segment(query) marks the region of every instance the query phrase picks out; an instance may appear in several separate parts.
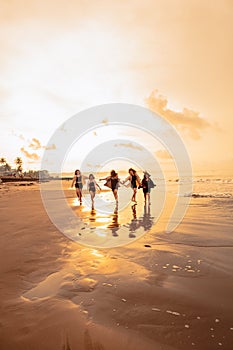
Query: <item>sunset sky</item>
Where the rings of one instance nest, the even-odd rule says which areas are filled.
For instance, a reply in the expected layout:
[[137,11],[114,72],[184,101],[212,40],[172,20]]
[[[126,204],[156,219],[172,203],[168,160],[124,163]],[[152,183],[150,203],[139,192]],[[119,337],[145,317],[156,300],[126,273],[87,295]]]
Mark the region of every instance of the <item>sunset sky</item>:
[[[11,165],[17,156],[22,156],[25,168],[39,169],[42,153],[46,147],[50,147],[52,152],[56,145],[48,145],[49,138],[57,128],[71,116],[82,110],[99,104],[115,102],[131,103],[147,107],[164,117],[176,127],[186,145],[196,171],[233,171],[233,106],[232,102],[233,80],[233,0],[143,0],[92,1],[78,0],[0,0],[0,43],[1,47],[0,64],[0,118],[1,122],[0,135],[0,157],[5,157]],[[162,160],[167,156],[162,149],[157,151],[157,157]]]

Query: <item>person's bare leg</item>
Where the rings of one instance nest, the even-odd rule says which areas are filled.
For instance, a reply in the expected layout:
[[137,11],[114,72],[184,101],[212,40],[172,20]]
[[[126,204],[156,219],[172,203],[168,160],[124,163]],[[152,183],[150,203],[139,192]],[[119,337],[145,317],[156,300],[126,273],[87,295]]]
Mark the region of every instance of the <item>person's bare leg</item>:
[[150,193],[148,191],[148,200],[149,206],[151,204],[150,199]]
[[94,201],[95,193],[91,191],[90,192],[92,204],[92,211],[94,208]]
[[135,191],[133,187],[133,192],[131,200],[134,201],[135,201]]
[[147,194],[148,193],[144,192],[144,198],[145,204],[147,201]]
[[82,197],[83,193],[82,195],[82,190],[80,187],[79,192],[79,196],[80,204],[82,204]]
[[76,194],[80,202],[80,189],[78,188],[76,188]]
[[116,204],[118,204],[118,193],[117,189],[114,189],[113,194],[116,201]]
[[133,192],[132,201],[136,202],[136,198],[137,188],[133,188]]

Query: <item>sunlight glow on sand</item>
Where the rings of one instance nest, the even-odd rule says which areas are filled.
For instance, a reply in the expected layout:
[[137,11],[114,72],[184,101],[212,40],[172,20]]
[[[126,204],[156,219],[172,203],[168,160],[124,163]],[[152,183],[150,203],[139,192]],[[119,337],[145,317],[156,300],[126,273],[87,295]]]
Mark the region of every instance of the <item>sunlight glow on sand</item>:
[[95,221],[100,223],[109,222],[109,218],[107,217],[98,217],[100,218],[96,218]]
[[105,256],[99,252],[99,251],[95,249],[91,249],[91,254],[97,257],[99,257],[103,258]]

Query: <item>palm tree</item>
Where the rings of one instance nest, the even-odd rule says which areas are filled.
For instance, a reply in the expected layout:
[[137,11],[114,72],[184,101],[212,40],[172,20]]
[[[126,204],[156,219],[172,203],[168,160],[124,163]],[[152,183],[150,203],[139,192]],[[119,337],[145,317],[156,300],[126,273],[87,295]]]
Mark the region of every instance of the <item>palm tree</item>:
[[3,168],[4,166],[4,172],[6,170],[5,166],[6,168],[6,160],[3,156],[1,159],[0,157],[0,163],[2,166]]
[[3,156],[1,159],[0,157],[0,162],[2,165],[2,166],[6,164],[6,160]]
[[18,156],[15,160],[15,165],[16,163],[17,169],[16,168],[17,172],[22,173],[23,167],[22,166],[23,162],[21,158],[19,157]]

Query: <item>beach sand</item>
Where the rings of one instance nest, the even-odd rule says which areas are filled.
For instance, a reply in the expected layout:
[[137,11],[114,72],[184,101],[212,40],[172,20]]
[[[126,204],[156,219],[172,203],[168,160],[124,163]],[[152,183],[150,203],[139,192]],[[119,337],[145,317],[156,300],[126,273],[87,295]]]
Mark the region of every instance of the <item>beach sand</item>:
[[[42,204],[38,184],[23,186],[16,183],[0,185],[1,230],[0,299],[1,303],[0,322],[0,348],[4,350],[139,350],[199,349],[203,350],[232,349],[233,339],[233,274],[232,208],[227,207],[217,200],[210,207],[208,198],[193,198],[186,216],[178,228],[170,234],[164,232],[162,228],[167,219],[166,214],[141,238],[128,245],[107,249],[98,249],[81,245],[67,238],[51,222]],[[67,197],[75,199],[75,193],[73,189]]]

